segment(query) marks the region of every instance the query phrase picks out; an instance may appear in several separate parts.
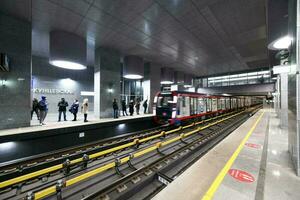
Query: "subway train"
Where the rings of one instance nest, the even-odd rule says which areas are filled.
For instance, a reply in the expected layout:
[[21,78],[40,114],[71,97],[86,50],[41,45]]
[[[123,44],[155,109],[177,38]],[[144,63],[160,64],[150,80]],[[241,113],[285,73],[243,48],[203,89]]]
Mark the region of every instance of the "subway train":
[[258,97],[244,96],[232,96],[212,95],[214,96],[198,93],[189,92],[169,91],[164,92],[158,92],[155,97],[153,107],[153,112],[155,116],[155,121],[162,124],[167,123],[173,124],[195,119],[204,119],[206,118],[235,110],[242,109],[262,103],[262,99]]

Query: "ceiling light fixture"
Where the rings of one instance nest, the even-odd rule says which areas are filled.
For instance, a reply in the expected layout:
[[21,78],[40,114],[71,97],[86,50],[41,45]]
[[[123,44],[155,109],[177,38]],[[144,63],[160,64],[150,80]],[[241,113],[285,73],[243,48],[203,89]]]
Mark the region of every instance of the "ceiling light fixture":
[[50,64],[55,66],[58,67],[66,69],[78,70],[82,70],[86,69],[86,66],[83,65],[78,63],[69,61],[61,60],[52,60],[51,59]]
[[123,78],[130,79],[142,79],[143,77],[143,76],[136,74],[128,74],[123,76],[125,77]]
[[164,84],[173,84],[173,82],[171,81],[162,81],[159,83]]
[[292,38],[288,36],[283,36],[285,37],[282,37],[274,41],[268,45],[268,48],[273,50],[288,49],[292,42]]

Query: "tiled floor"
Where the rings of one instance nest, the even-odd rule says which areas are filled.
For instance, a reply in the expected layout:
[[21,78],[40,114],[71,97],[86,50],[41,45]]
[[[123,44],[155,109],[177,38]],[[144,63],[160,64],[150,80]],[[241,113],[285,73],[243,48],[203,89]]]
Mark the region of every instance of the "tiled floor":
[[[296,176],[291,163],[287,149],[287,133],[284,133],[278,126],[279,120],[272,109],[265,109],[265,113],[248,139],[237,157],[214,194],[212,199],[225,200],[261,199],[272,200],[283,200],[287,199],[296,200],[300,200],[300,178]],[[200,200],[206,193],[218,175],[256,121],[264,110],[261,110],[248,120],[187,170],[152,199],[159,200],[179,200],[183,199],[188,200]]]

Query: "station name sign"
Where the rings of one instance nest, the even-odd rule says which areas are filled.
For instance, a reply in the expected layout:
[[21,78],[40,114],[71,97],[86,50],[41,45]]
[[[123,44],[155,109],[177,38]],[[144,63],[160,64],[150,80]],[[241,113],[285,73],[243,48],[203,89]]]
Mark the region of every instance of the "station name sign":
[[74,94],[74,92],[70,90],[50,88],[33,88],[33,93],[46,94],[70,94],[70,95]]

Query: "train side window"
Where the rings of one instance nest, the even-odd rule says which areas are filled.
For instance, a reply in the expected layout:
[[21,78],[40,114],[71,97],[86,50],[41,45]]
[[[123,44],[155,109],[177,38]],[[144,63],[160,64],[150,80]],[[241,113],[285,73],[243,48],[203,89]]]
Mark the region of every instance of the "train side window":
[[170,100],[171,102],[173,101],[173,97],[170,95],[166,96],[160,96],[158,97],[157,106],[160,107],[168,107]]

